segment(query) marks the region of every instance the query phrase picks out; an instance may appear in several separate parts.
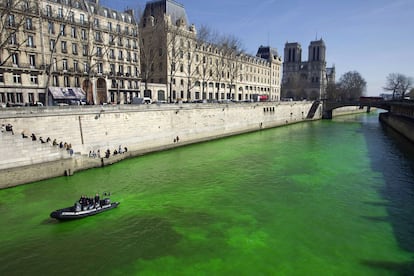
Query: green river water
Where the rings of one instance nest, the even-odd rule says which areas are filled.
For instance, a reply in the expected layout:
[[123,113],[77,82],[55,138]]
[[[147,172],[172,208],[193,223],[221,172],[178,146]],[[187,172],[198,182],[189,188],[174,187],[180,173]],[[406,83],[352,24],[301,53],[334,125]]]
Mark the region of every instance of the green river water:
[[[412,145],[379,123],[378,114],[339,117],[331,121],[315,121],[266,130],[152,154],[124,161],[108,167],[80,172],[71,177],[62,177],[0,191],[0,275],[414,275],[414,151]],[[92,195],[110,190],[112,200],[122,202],[118,208],[89,218],[67,222],[58,222],[48,217],[51,211],[69,206],[83,194]]]

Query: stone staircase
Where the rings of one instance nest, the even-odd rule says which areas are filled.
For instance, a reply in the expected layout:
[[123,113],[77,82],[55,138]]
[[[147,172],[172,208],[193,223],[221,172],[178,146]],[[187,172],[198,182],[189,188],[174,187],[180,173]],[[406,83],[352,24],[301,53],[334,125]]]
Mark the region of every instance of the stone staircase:
[[6,131],[0,133],[0,170],[5,169],[47,162],[55,161],[72,157],[67,150],[59,148],[59,146],[54,146],[50,143],[42,143],[38,140],[34,141],[29,137],[23,139],[21,134],[13,134],[10,132]]

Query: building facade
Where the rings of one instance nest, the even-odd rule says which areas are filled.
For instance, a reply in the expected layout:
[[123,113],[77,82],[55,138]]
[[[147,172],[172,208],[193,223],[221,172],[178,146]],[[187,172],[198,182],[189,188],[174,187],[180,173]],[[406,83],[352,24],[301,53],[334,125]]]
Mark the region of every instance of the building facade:
[[281,59],[278,55],[276,50],[269,47],[260,47],[257,56],[245,54],[229,41],[225,43],[212,43],[199,35],[194,25],[189,25],[184,6],[172,0],[159,0],[147,2],[140,24],[140,33],[143,42],[141,46],[142,78],[143,83],[161,82],[167,86],[167,91],[161,91],[156,95],[152,95],[148,92],[145,96],[155,98],[159,100],[172,102],[179,101],[217,101],[224,100],[247,101],[252,100],[259,95],[264,96],[269,100],[278,101],[280,97]]
[[[40,102],[49,105],[85,101],[90,104],[115,103],[130,103],[134,97],[150,97],[154,101],[176,102],[174,101],[226,100],[247,101],[260,98],[275,101],[280,101],[281,59],[276,50],[269,47],[260,47],[256,56],[246,54],[230,41],[218,43],[210,42],[199,35],[194,25],[189,25],[185,9],[181,4],[171,0],[152,1],[147,3],[139,25],[132,10],[121,12],[101,6],[98,0],[5,0],[0,2],[1,29],[0,44],[0,104],[22,105]],[[84,98],[77,97],[83,94]]]
[[326,47],[324,42],[322,39],[313,41],[312,40],[308,48],[308,61],[302,61],[302,49],[300,44],[296,42],[285,44],[284,53],[283,75],[282,84],[284,97],[291,98],[298,100],[306,99],[313,100],[321,99],[325,98],[326,90],[329,83],[335,83],[335,67],[327,68],[326,65]]
[[60,88],[64,95],[70,94],[71,88],[82,88],[85,94],[85,99],[88,103],[95,104],[111,102],[129,102],[133,96],[139,96],[140,74],[140,59],[138,36],[138,28],[132,11],[119,12],[100,6],[98,0],[5,0],[0,3],[1,28],[2,34],[0,40],[0,103],[21,104],[34,103],[40,101],[46,103],[46,95],[51,98],[49,104],[53,104],[53,94],[48,88],[53,87],[53,92]]

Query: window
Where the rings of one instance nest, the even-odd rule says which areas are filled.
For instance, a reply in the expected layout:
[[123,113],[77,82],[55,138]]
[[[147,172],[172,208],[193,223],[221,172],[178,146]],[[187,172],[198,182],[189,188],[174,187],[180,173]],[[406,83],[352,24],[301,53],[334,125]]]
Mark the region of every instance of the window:
[[102,57],[103,56],[102,49],[101,47],[97,47],[96,57],[97,56],[98,57]]
[[60,7],[58,9],[58,18],[63,18],[63,9],[64,8]]
[[109,43],[110,45],[114,45],[115,44],[115,40],[114,35],[109,35]]
[[100,19],[95,18],[94,21],[94,26],[98,28],[99,28],[100,25],[99,20]]
[[38,76],[33,74],[30,75],[30,80],[31,84],[38,84]]
[[114,49],[110,49],[109,56],[111,59],[115,59],[115,53]]
[[103,63],[98,63],[97,66],[97,72],[98,74],[102,74],[103,72]]
[[11,33],[10,35],[10,39],[9,41],[11,45],[17,45],[17,42],[16,33]]
[[67,53],[67,42],[65,41],[61,41],[61,49],[62,53]]
[[47,5],[46,8],[46,15],[49,17],[53,16],[52,15],[52,9],[50,5]]
[[59,86],[59,83],[58,76],[54,75],[53,78],[53,86]]
[[110,74],[113,75],[115,74],[115,64],[110,64]]
[[74,60],[73,63],[73,68],[75,72],[78,72],[78,61]]
[[9,14],[7,23],[9,27],[14,27],[15,25],[15,16],[13,14]]
[[14,93],[7,93],[7,102],[15,102],[15,100]]
[[13,76],[13,82],[16,84],[21,84],[21,75],[17,73],[14,73]]
[[65,87],[69,87],[70,85],[69,81],[69,77],[68,76],[64,76],[64,85]]
[[63,59],[62,62],[62,67],[64,71],[67,71],[68,69],[68,63],[67,59]]
[[95,40],[98,42],[102,42],[101,34],[102,33],[98,31],[98,32],[95,33]]
[[71,28],[71,37],[73,38],[77,38],[77,33],[76,28],[77,27],[73,26]]
[[30,67],[33,68],[34,68],[36,64],[35,59],[35,55],[31,55],[33,54],[29,55],[29,59]]
[[76,55],[78,54],[77,45],[78,44],[74,43],[72,45],[72,52],[75,56]]
[[80,81],[79,77],[75,77],[75,87],[79,87],[80,85]]
[[83,47],[82,52],[83,56],[87,56],[88,54],[88,46],[87,45],[83,45]]
[[69,15],[69,18],[71,22],[74,22],[75,20],[74,13],[72,10]]
[[32,22],[32,18],[26,18],[26,29],[28,30],[32,30],[33,26]]
[[4,75],[1,71],[0,74],[0,83],[4,83]]
[[81,33],[82,40],[87,40],[87,33],[85,29],[83,29],[82,28]]
[[80,23],[83,24],[85,23],[85,15],[84,14],[80,14]]
[[48,23],[48,30],[49,34],[55,34],[54,25],[54,23],[50,21]]
[[32,35],[28,35],[27,44],[28,47],[32,47],[33,49],[35,47],[34,42],[34,37]]
[[[108,30],[111,31],[112,31],[112,22],[108,22]],[[106,11],[106,10],[105,9],[105,11]]]
[[18,53],[13,53],[11,56],[12,64],[14,65],[18,65]]
[[21,103],[23,102],[23,93],[16,93],[16,102]]
[[63,36],[67,35],[65,33],[65,24],[61,24],[60,27],[60,34]]
[[56,40],[52,39],[50,41],[50,51],[53,52],[55,51],[55,41]]
[[55,58],[53,58],[53,64],[52,65],[53,71],[57,71],[57,59]]

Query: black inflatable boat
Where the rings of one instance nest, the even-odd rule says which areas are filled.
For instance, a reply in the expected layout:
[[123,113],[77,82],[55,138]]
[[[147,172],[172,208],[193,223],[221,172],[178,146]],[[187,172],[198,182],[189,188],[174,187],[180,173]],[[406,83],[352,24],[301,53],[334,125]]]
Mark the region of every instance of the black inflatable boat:
[[104,200],[101,200],[99,205],[81,206],[77,201],[74,206],[61,209],[54,211],[50,214],[50,217],[60,220],[69,220],[78,219],[93,215],[116,208],[121,202],[115,202],[111,203],[109,198],[105,198]]

